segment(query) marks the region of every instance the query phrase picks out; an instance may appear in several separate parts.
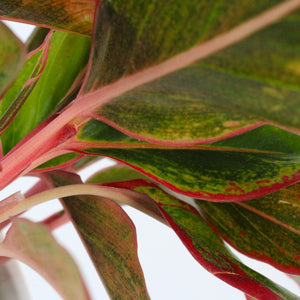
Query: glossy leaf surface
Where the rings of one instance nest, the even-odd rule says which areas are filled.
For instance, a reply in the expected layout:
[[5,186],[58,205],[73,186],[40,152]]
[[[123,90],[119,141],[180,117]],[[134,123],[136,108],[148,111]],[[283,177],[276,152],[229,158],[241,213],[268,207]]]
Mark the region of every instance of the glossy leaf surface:
[[[88,59],[90,46],[90,39],[82,36],[57,31],[52,35],[47,63],[41,77],[15,119],[2,135],[2,147],[5,154],[10,150],[27,134],[50,115],[56,106],[63,98],[66,94],[79,74],[86,65]],[[33,68],[30,62],[25,67],[24,73],[31,73],[27,68]],[[13,86],[9,93],[13,94],[18,93]],[[11,101],[11,97],[7,97],[7,103]],[[2,104],[5,106],[8,104]]]
[[58,28],[77,32],[88,35],[91,34],[93,21],[93,17],[95,6],[95,0],[75,0],[77,1],[69,0],[56,1],[48,0],[39,1],[31,0],[1,0],[1,6],[0,15],[5,18],[12,20],[23,21],[23,22],[36,24],[42,26]]
[[90,299],[87,293],[76,265],[68,253],[55,240],[48,229],[43,225],[34,223],[28,220],[22,219],[14,219],[5,239],[0,245],[0,255],[3,256],[14,258],[21,261],[40,273],[57,291],[64,299],[69,300],[79,299],[86,300]]
[[[263,151],[256,151],[246,150],[240,151],[230,148],[230,143],[226,149],[226,140],[223,144],[224,149],[211,146],[205,148],[196,146],[191,148],[181,149],[169,149],[165,148],[155,149],[160,147],[133,139],[110,127],[98,121],[92,121],[88,123],[89,129],[85,128],[79,132],[78,139],[87,143],[74,144],[73,150],[90,154],[105,155],[124,162],[149,177],[180,193],[197,198],[222,201],[243,200],[260,196],[298,181],[300,163],[298,135],[287,133],[288,137],[292,135],[295,139],[295,143],[284,142],[289,140],[283,131],[282,136],[278,135],[278,139],[266,145],[262,144]],[[249,147],[260,148],[259,144],[254,143],[256,138],[254,134],[253,145],[249,140]],[[280,153],[283,149],[287,153]],[[88,147],[99,147],[97,148],[86,148]]]
[[205,201],[197,201],[202,213],[212,227],[224,239],[233,246],[247,255],[271,264],[284,272],[296,274],[300,274],[300,224],[299,220],[300,206],[300,187],[298,183],[287,188],[275,192],[260,198],[250,200],[236,203],[213,203]]
[[297,296],[290,294],[290,293],[244,265],[237,260],[233,256],[227,249],[221,240],[206,223],[195,209],[188,204],[183,202],[164,192],[154,184],[141,180],[135,180],[126,182],[112,183],[111,185],[117,187],[128,188],[138,192],[146,194],[151,197],[156,204],[167,221],[196,260],[212,274],[246,293],[261,299],[297,299]]
[[25,48],[21,41],[0,21],[0,36],[1,40],[0,47],[0,96],[8,87],[17,76],[18,73],[21,69],[25,61]]
[[[149,299],[146,288],[142,271],[139,262],[137,254],[137,245],[136,234],[134,225],[120,206],[113,201],[92,196],[74,196],[63,199],[64,206],[70,214],[73,221],[87,247],[89,253],[95,265],[97,270],[105,285],[112,299]],[[81,182],[80,178],[75,175],[61,172],[51,172],[49,175],[55,186],[67,185]]]

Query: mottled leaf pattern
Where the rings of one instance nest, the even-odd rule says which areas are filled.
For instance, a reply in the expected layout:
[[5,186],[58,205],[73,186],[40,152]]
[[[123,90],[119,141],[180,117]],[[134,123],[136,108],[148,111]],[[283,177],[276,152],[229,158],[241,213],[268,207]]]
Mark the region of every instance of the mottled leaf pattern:
[[135,180],[124,182],[109,184],[116,187],[128,188],[138,192],[146,194],[151,197],[156,204],[167,221],[193,256],[200,264],[217,277],[246,293],[260,299],[298,299],[298,297],[290,293],[261,275],[250,269],[241,263],[230,253],[221,240],[206,223],[197,211],[190,205],[179,200],[163,191],[154,184],[141,180]]
[[57,243],[46,226],[34,223],[28,220],[22,219],[14,219],[5,239],[0,245],[0,256],[7,256],[21,261],[37,271],[51,284],[64,299],[69,300],[79,299],[82,300],[86,300],[90,299],[83,283],[77,267],[70,255]]
[[220,150],[184,149],[140,149],[136,148],[128,149],[112,149],[91,148],[82,150],[86,153],[108,156],[124,162],[149,177],[177,192],[196,198],[223,201],[231,201],[244,200],[264,195],[282,187],[287,186],[298,181],[300,174],[299,170],[300,166],[300,159],[299,155],[284,154],[275,154],[255,152]]
[[281,2],[277,0],[265,0],[254,3],[250,1],[244,1],[242,5],[237,1],[227,2],[223,1],[213,2],[189,0],[184,2],[176,0],[165,2],[155,0],[146,2],[141,0],[122,1],[118,0],[110,1],[100,1],[97,8],[97,16],[95,24],[93,49],[91,58],[89,75],[84,88],[84,92],[94,90],[103,85],[118,79],[126,74],[130,74],[163,61],[197,44],[229,29],[256,14]]
[[[63,199],[63,204],[70,214],[86,246],[99,274],[107,288],[108,292],[112,299],[149,299],[145,285],[143,274],[137,256],[137,245],[135,229],[134,225],[119,205],[109,200],[91,196],[74,196]],[[50,172],[49,175],[55,186],[67,185],[82,182],[77,175],[60,172]]]

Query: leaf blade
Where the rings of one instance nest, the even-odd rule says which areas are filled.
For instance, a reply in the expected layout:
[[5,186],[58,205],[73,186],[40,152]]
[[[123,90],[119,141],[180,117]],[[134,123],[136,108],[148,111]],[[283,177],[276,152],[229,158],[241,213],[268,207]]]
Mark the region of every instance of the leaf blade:
[[209,271],[219,278],[241,290],[248,294],[261,299],[266,299],[270,298],[275,299],[293,299],[298,297],[293,295],[247,267],[234,258],[233,256],[223,244],[221,240],[212,230],[201,217],[197,211],[190,205],[177,199],[163,191],[157,186],[143,180],[131,180],[133,181],[117,182],[106,185],[117,187],[127,188],[150,196],[172,228],[197,261]]
[[284,272],[296,274],[300,275],[299,246],[300,225],[297,216],[299,213],[299,193],[300,195],[299,183],[263,197],[243,202],[235,203],[228,203],[224,206],[219,203],[211,203],[203,201],[196,201],[210,226],[216,230],[220,236],[238,250],[253,258],[261,260],[270,264]]
[[50,282],[60,295],[69,300],[78,298],[88,300],[90,299],[85,288],[76,265],[68,253],[58,244],[45,226],[23,219],[16,219],[13,220],[13,224],[8,233],[5,239],[0,245],[0,255],[17,259],[22,261],[27,264],[38,272]]
[[[62,99],[71,87],[77,77],[86,65],[88,58],[90,46],[90,42],[89,38],[84,37],[57,31],[52,36],[47,62],[44,70],[33,90],[30,94],[25,103],[12,123],[2,135],[2,146],[4,153],[8,153],[19,141],[44,120],[46,119]],[[6,100],[9,104],[11,99],[7,96]],[[16,92],[12,89],[11,93]]]
[[[63,203],[65,207],[70,214],[74,223],[83,239],[99,274],[107,288],[112,299],[149,299],[142,272],[137,255],[137,243],[135,229],[134,225],[118,204],[103,198],[87,196],[74,196],[63,199]],[[69,174],[65,172],[50,172],[48,175],[56,186],[61,185],[67,185],[73,183],[81,183],[81,180],[73,174]]]

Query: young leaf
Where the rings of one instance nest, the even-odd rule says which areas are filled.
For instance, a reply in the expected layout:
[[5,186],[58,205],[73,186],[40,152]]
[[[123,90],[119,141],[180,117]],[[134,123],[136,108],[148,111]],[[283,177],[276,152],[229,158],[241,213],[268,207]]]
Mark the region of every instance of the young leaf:
[[64,299],[69,300],[79,299],[86,300],[90,299],[83,283],[77,267],[70,255],[57,243],[47,228],[43,225],[34,223],[28,220],[15,218],[13,221],[5,239],[0,245],[0,255],[3,256],[13,258],[21,261],[40,273],[57,291]]
[[0,36],[1,40],[0,47],[0,98],[4,91],[5,91],[15,78],[22,67],[25,61],[25,57],[26,51],[24,46],[20,40],[16,38],[16,36],[0,21]]
[[213,203],[205,201],[197,201],[203,215],[213,229],[225,240],[240,251],[251,257],[261,260],[270,264],[284,272],[296,274],[300,275],[300,223],[298,218],[300,211],[300,184],[295,185],[280,190],[260,198],[238,203]]
[[[90,46],[90,39],[85,37],[79,36],[73,34],[56,31],[52,36],[47,63],[43,72],[38,82],[24,104],[18,115],[12,123],[2,135],[2,145],[4,153],[9,152],[22,138],[49,116],[59,102],[61,101],[72,85],[74,81],[86,65],[88,58]],[[14,93],[16,87],[12,87],[13,90],[8,92]],[[27,69],[23,72],[27,72]]]
[[75,1],[69,0],[56,1],[46,0],[41,1],[29,0],[3,0],[1,3],[1,7],[0,14],[2,18],[30,23],[42,26],[57,28],[76,32],[87,35],[90,35],[92,30],[93,18],[96,0],[79,0]]
[[131,181],[107,184],[111,186],[126,188],[145,194],[151,197],[167,221],[196,260],[211,273],[233,286],[250,295],[259,299],[298,299],[300,298],[272,282],[263,276],[250,269],[237,260],[228,250],[225,246],[222,241],[206,223],[195,209],[191,206],[166,193],[154,184],[141,180]]
[[[106,199],[93,196],[72,196],[64,199],[63,203],[66,209],[69,213],[84,242],[100,276],[102,279],[112,299],[149,299],[142,272],[137,255],[137,243],[135,229],[134,225],[119,205],[112,201]],[[76,175],[62,172],[50,172],[48,175],[55,186],[67,185],[81,182],[80,178]]]

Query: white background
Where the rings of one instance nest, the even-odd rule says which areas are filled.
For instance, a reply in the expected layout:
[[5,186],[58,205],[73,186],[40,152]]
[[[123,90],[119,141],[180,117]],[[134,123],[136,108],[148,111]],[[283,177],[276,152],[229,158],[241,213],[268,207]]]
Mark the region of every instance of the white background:
[[[129,207],[125,209],[134,222],[137,228],[140,261],[144,272],[151,299],[156,300],[191,300],[206,299],[213,300],[228,299],[232,300],[245,299],[242,293],[219,280],[203,269],[191,256],[174,233],[170,229],[149,217]],[[67,249],[77,262],[87,286],[93,300],[104,300],[109,299],[88,256],[71,224],[67,224],[54,231],[54,235],[61,244]],[[20,264],[31,295],[33,300],[57,300],[61,299],[55,291],[36,273],[24,265]],[[267,275],[273,280],[290,289],[295,293],[300,294],[298,286],[283,274],[268,265],[241,256],[244,262],[251,262],[253,268]],[[37,206],[25,215],[35,221],[39,221],[62,208],[56,200]],[[1,194],[1,199],[18,190],[26,191],[30,183],[27,179],[15,182]],[[24,41],[31,32],[33,27],[29,25],[9,23],[15,31]],[[102,166],[108,165],[111,161],[105,160]],[[88,172],[83,175],[83,179],[87,176]]]

